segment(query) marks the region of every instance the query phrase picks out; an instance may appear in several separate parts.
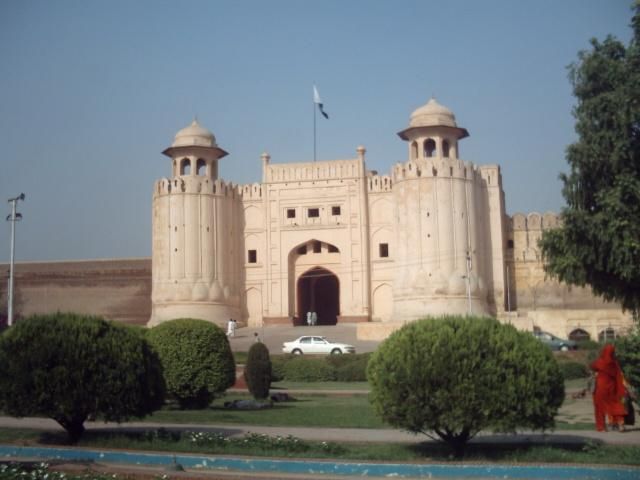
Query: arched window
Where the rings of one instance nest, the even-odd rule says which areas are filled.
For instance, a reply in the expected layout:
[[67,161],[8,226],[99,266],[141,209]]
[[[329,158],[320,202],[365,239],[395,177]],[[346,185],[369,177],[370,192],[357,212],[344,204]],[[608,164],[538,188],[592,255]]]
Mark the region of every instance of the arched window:
[[418,157],[418,145],[416,141],[413,141],[411,145],[411,159],[414,160]]
[[578,329],[574,329],[569,335],[568,338],[571,340],[579,342],[583,341],[590,340],[590,336],[589,333],[584,330],[580,328],[576,328]]
[[608,327],[600,332],[598,336],[598,341],[601,343],[605,343],[611,341],[615,339],[617,335],[615,330],[611,327]]
[[191,166],[189,158],[185,158],[180,161],[180,175],[184,176],[185,175],[190,175]]
[[427,139],[424,144],[424,156],[427,158],[433,157],[435,156],[436,148],[436,144],[434,140],[432,139]]
[[196,175],[200,176],[201,175],[205,175],[206,169],[206,164],[204,160],[202,159],[198,159],[196,165]]
[[450,149],[449,142],[446,140],[444,140],[442,145],[442,149],[443,153],[442,154],[444,158],[449,158],[449,153]]

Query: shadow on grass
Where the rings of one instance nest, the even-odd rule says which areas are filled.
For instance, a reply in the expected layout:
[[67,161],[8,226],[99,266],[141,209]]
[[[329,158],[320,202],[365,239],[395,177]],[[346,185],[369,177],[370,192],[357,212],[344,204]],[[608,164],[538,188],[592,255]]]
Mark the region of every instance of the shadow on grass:
[[508,461],[522,461],[533,460],[554,462],[565,456],[571,456],[577,453],[589,455],[599,452],[606,446],[603,441],[585,437],[570,435],[552,436],[541,435],[528,435],[523,438],[504,435],[497,435],[483,436],[469,442],[462,457],[455,457],[450,446],[442,442],[424,442],[407,446],[416,456],[433,460],[444,460],[491,461],[499,462]]

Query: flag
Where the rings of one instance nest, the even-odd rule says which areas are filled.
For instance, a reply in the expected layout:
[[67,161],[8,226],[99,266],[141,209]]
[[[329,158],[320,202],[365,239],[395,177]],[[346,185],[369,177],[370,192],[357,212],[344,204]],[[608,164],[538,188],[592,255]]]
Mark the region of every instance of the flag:
[[313,86],[314,102],[317,106],[318,105],[319,110],[323,116],[327,119],[329,119],[329,115],[325,112],[323,108],[323,104],[317,89],[315,85]]

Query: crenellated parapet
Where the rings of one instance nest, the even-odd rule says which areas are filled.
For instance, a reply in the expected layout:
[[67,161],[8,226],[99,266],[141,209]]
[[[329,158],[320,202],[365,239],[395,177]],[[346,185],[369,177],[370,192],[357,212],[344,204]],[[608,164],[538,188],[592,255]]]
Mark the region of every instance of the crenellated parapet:
[[254,184],[236,185],[236,191],[239,197],[244,201],[251,200],[261,200],[263,195],[263,188],[262,184],[258,183],[252,183]]
[[268,183],[300,181],[338,180],[349,178],[356,178],[360,176],[361,159],[351,159],[349,160],[319,161],[312,163],[264,164],[264,177]]
[[501,171],[499,165],[485,165],[478,167],[478,171],[486,186],[501,186],[502,182]]
[[186,177],[164,178],[156,181],[154,187],[154,198],[159,196],[184,193],[189,194],[198,194],[213,195],[232,198],[238,196],[241,192],[237,185],[220,179],[213,180],[208,178],[193,176],[184,176]]
[[382,192],[391,192],[392,190],[393,182],[391,176],[387,175],[372,175],[368,177],[367,182],[368,191],[371,193]]
[[394,182],[399,182],[405,180],[426,177],[439,177],[463,179],[469,180],[475,178],[479,173],[479,168],[471,162],[466,162],[460,159],[446,158],[424,158],[395,164],[392,171],[392,178]]
[[542,260],[541,253],[538,243],[542,236],[544,230],[555,228],[561,225],[561,218],[558,214],[551,212],[547,212],[543,214],[536,212],[532,212],[528,214],[517,213],[512,216],[508,225],[510,229],[507,235],[508,249],[512,249],[514,262],[532,262],[541,263]]

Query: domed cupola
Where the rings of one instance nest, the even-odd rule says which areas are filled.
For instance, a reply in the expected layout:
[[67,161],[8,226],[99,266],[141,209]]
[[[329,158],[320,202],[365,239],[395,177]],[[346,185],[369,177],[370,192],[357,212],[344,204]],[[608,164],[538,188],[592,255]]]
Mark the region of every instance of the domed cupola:
[[441,105],[432,97],[427,104],[417,109],[411,114],[410,123],[410,127],[423,127],[440,126],[457,127],[454,114],[447,108]]
[[432,97],[427,103],[414,111],[410,118],[409,127],[397,134],[403,139],[410,142],[410,158],[414,160],[419,158],[440,156],[446,158],[457,158],[457,141],[470,135],[466,129],[458,127],[453,112],[446,107],[440,104]]
[[203,127],[194,119],[190,125],[177,132],[172,147],[192,146],[217,147],[215,136],[210,131]]
[[190,125],[178,131],[171,146],[161,153],[173,159],[173,176],[203,175],[216,180],[218,172],[218,168],[217,161],[229,153],[217,146],[215,135],[207,129],[201,126],[195,118]]

